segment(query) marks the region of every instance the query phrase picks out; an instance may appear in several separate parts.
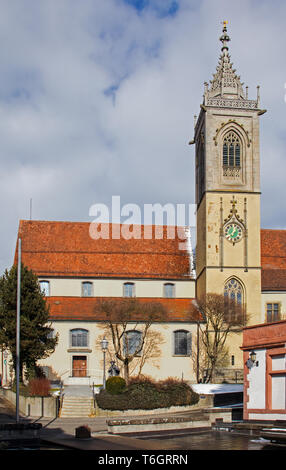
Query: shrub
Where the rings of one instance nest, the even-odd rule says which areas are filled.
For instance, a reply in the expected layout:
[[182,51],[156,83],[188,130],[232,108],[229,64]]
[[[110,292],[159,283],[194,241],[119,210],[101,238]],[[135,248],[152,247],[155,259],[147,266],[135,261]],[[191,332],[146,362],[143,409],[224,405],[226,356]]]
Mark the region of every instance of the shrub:
[[114,410],[141,409],[149,410],[159,408],[167,408],[171,406],[177,406],[192,405],[198,402],[199,396],[193,392],[189,385],[185,382],[175,379],[169,379],[159,382],[155,382],[152,378],[140,376],[130,379],[128,387],[117,396],[115,400],[113,395],[106,390],[101,392],[96,398],[97,403],[100,408]]
[[44,378],[36,378],[29,381],[29,390],[30,396],[49,396],[50,392],[50,383],[48,379]]
[[111,394],[118,394],[122,393],[125,388],[126,388],[126,384],[125,380],[121,377],[117,376],[112,376],[114,377],[109,377],[106,382],[106,391]]

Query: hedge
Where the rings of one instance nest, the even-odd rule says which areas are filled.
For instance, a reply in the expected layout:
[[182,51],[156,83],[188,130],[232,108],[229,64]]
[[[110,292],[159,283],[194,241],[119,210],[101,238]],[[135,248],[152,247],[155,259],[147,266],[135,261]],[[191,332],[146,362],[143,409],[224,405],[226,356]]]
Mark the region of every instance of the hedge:
[[143,379],[131,380],[127,388],[115,395],[110,393],[106,390],[102,390],[96,397],[96,402],[101,409],[116,410],[142,409],[149,410],[159,408],[167,408],[173,406],[183,406],[196,404],[199,400],[199,395],[194,392],[186,382],[178,380],[170,379],[163,382],[156,382],[145,378]]

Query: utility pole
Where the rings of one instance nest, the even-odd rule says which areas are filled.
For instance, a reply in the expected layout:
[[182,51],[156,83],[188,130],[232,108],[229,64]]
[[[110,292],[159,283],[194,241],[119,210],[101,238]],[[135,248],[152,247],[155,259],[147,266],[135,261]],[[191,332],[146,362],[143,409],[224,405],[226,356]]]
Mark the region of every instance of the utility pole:
[[21,292],[21,237],[18,240],[18,261],[17,284],[17,310],[16,333],[16,422],[19,423],[19,390],[20,368],[20,310],[21,304],[20,306]]

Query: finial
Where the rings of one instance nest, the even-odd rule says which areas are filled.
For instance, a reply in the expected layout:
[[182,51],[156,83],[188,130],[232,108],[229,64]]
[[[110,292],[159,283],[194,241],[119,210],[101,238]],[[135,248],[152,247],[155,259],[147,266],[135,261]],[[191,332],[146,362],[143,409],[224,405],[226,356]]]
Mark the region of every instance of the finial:
[[224,30],[226,30],[226,25],[227,27],[228,22],[229,21],[225,20],[223,22]]
[[223,34],[220,38],[221,43],[222,41],[223,46],[221,50],[224,51],[224,50],[228,50],[227,42],[231,41],[230,40],[230,38],[227,34],[227,26],[228,22],[229,21],[225,20],[222,22],[223,26],[223,31],[222,29]]

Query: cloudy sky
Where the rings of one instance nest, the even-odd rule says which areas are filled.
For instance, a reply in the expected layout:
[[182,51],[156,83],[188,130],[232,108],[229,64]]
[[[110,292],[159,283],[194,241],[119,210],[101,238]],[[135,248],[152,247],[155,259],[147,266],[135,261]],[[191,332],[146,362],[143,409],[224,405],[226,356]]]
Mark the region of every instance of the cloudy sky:
[[0,271],[12,264],[19,219],[30,219],[30,202],[32,198],[32,218],[38,220],[91,221],[90,208],[93,204],[102,203],[110,207],[112,195],[120,195],[121,204],[168,203],[194,203],[194,148],[187,144],[193,136],[193,120],[202,101],[203,83],[212,79],[220,53],[221,20],[229,20],[230,54],[242,82],[249,86],[249,98],[256,99],[256,85],[261,85],[261,106],[269,111],[261,117],[262,228],[286,228],[285,172],[286,168],[285,99],[286,68],[285,59],[286,31],[286,2],[282,0],[269,1],[259,0],[108,0],[0,0],[0,112],[1,204]]

